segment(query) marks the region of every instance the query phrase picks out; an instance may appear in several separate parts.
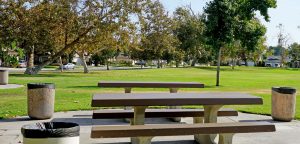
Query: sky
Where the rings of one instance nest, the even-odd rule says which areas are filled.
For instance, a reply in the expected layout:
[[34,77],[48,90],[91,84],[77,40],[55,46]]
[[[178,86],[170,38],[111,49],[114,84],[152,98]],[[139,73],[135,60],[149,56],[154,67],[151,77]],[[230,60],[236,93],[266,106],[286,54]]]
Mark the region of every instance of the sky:
[[[266,32],[267,40],[267,45],[272,46],[276,46],[277,44],[277,37],[279,30],[277,26],[282,23],[284,30],[285,34],[289,37],[288,45],[294,42],[300,43],[300,28],[297,27],[300,26],[300,0],[277,0],[277,8],[273,9],[269,9],[270,21],[271,22],[266,22],[261,18],[260,18],[262,23],[267,27],[267,34]],[[178,7],[181,6],[191,5],[192,8],[194,12],[203,12],[203,8],[209,0],[160,0],[163,4],[166,9],[171,13]]]

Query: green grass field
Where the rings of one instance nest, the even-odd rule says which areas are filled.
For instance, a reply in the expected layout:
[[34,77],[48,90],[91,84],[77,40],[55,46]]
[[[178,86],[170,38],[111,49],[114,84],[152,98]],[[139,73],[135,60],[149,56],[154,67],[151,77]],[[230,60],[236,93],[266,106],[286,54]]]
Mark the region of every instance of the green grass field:
[[[154,81],[171,82],[175,81],[182,82],[200,82],[205,84],[205,89],[183,89],[179,91],[190,92],[194,91],[201,92],[245,92],[260,96],[264,99],[264,105],[230,106],[240,111],[252,113],[267,114],[269,115],[271,110],[271,86],[289,86],[294,87],[300,90],[300,70],[294,69],[281,69],[245,67],[238,67],[234,70],[231,70],[230,67],[223,67],[221,71],[221,87],[215,87],[215,67],[199,67],[195,68],[175,68],[155,69],[133,70],[124,70],[102,71],[92,72],[89,74],[84,74],[81,72],[65,72],[61,73],[57,72],[48,73],[40,73],[39,75],[33,76],[26,75],[19,73],[10,73],[10,83],[26,85],[28,83],[44,82],[56,84],[56,96],[55,111],[84,110],[91,109],[90,102],[93,93],[107,93],[116,92],[121,93],[124,89],[98,88],[97,84],[100,80],[111,81]],[[6,90],[0,90],[0,118],[8,118],[20,115],[26,115],[27,111],[27,106],[26,87]],[[138,92],[153,91],[158,92],[160,91],[167,92],[167,89],[133,89],[133,92]],[[296,118],[300,120],[300,100],[298,97],[297,104],[297,109]]]

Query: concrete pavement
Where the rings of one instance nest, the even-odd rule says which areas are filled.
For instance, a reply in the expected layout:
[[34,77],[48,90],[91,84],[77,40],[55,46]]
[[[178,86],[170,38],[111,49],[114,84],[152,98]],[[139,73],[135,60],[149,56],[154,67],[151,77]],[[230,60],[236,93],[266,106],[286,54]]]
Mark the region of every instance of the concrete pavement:
[[[265,121],[273,123],[276,125],[276,132],[266,133],[259,133],[237,134],[234,136],[233,141],[234,144],[300,144],[300,121],[284,122],[280,122],[272,121],[271,117],[269,116],[256,115],[252,114],[239,113],[239,117],[229,117],[219,118],[218,121],[223,122],[232,122],[232,120],[245,122],[248,121]],[[120,119],[94,120],[91,119],[92,111],[71,111],[69,112],[61,112],[55,113],[53,118],[49,120],[42,120],[45,121],[53,121],[74,122],[79,124],[81,129],[80,132],[80,140],[81,144],[93,144],[97,143],[106,144],[129,144],[129,138],[102,139],[91,139],[90,137],[91,125],[126,125],[129,124]],[[43,121],[31,120],[27,117],[19,117],[14,119],[0,120],[0,144],[17,144],[22,143],[22,135],[20,129],[23,125]],[[154,144],[194,144],[193,136],[170,136],[166,137],[156,137],[152,140]],[[146,123],[174,123],[164,119],[147,119]],[[192,123],[192,118],[183,118],[183,122],[188,123]]]
[[25,85],[13,84],[8,84],[6,85],[0,85],[0,89],[11,89],[23,87]]

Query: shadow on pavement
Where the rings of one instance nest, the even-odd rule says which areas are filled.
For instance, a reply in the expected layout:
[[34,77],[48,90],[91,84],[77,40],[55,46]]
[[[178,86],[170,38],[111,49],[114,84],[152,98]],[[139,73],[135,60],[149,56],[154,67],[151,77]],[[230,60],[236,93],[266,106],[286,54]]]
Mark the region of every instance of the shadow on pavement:
[[[193,140],[178,140],[180,141],[177,140],[175,141],[155,141],[150,143],[153,144],[197,144],[197,142]],[[103,144],[130,144],[130,142],[123,142],[121,143],[100,143]],[[96,144],[98,143],[93,143]]]
[[35,119],[31,119],[28,117],[20,117],[22,118],[18,118],[6,119],[1,119],[0,122],[16,122],[29,121],[37,121]]
[[263,122],[276,123],[288,123],[290,122],[279,121],[275,121],[272,119],[265,119],[261,120],[239,120],[239,122]]
[[[123,119],[93,119],[89,117],[78,117],[74,118],[55,118],[50,121],[53,122],[71,122],[79,124],[80,126],[84,126],[101,125],[129,125],[129,122],[125,122],[125,120]],[[145,123],[148,124],[174,124],[179,122],[174,122],[168,119],[164,118],[147,118]]]

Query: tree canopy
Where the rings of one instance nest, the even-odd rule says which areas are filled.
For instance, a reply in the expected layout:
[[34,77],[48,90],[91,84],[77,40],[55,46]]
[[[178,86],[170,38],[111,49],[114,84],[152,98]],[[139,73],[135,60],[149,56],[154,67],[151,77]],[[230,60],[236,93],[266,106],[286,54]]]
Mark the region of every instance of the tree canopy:
[[121,39],[122,44],[129,39],[125,37],[132,27],[130,21],[130,16],[142,12],[145,6],[152,1],[148,0],[87,0],[83,1],[77,0],[63,0],[59,1],[49,0],[45,1],[35,0],[19,0],[15,1],[1,1],[0,6],[1,10],[0,25],[6,28],[1,28],[1,36],[4,40],[8,35],[10,39],[16,39],[20,45],[30,53],[34,53],[34,49],[40,52],[46,51],[51,53],[47,60],[35,67],[28,67],[27,74],[36,74],[45,66],[51,63],[67,52],[73,50],[92,48],[98,48],[104,44],[109,44],[112,48],[111,44],[117,44],[110,41],[117,41]]
[[253,49],[257,44],[259,40],[265,33],[265,29],[259,22],[256,18],[256,12],[258,11],[264,18],[267,22],[269,20],[268,9],[276,7],[276,0],[213,0],[208,3],[204,10],[206,17],[206,22],[205,20],[206,28],[206,35],[208,39],[209,44],[218,52],[218,59],[217,78],[216,85],[219,86],[219,82],[220,64],[222,48],[227,44],[233,43],[236,40],[240,40],[243,46],[249,49]]

